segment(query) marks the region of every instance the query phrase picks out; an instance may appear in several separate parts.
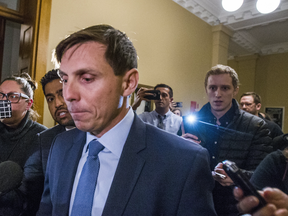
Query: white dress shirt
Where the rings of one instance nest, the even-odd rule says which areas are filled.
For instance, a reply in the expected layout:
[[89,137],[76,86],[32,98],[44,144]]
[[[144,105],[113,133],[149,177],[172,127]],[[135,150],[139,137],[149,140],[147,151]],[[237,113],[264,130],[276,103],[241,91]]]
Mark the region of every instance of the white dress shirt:
[[[164,116],[161,116],[163,120],[163,124],[165,125],[165,129],[164,130],[174,134],[178,134],[177,133],[180,128],[182,121],[182,117],[179,116],[174,114],[174,113],[169,110],[165,115],[165,119]],[[138,117],[142,119],[145,122],[152,125],[157,126],[159,122],[158,116],[159,114],[154,110],[150,112],[145,112],[141,114],[138,115]]]
[[129,110],[125,117],[115,126],[107,132],[100,138],[97,137],[87,132],[86,135],[86,143],[84,146],[81,158],[79,162],[77,170],[74,181],[70,202],[69,215],[71,215],[72,208],[79,179],[84,165],[87,159],[88,153],[88,143],[94,139],[98,140],[105,148],[97,155],[100,161],[100,168],[98,176],[97,183],[95,190],[91,216],[101,215],[103,211],[114,176],[122,151],[131,127],[134,119],[134,115],[133,111],[131,107],[129,107]]

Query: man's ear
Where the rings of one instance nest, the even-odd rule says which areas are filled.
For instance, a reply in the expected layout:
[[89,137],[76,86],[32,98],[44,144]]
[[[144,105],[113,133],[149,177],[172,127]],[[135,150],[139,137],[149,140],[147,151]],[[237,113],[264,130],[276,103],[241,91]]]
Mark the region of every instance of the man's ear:
[[238,85],[236,89],[234,89],[234,91],[233,95],[234,97],[238,94],[239,90],[239,87]]
[[138,84],[139,78],[139,74],[137,69],[135,68],[132,69],[126,72],[124,76],[123,75],[122,88],[123,92],[123,96],[126,97],[132,94],[136,89]]
[[170,100],[170,102],[173,102],[173,97],[171,97]]
[[258,112],[261,108],[261,103],[257,103],[259,104],[256,104],[256,109]]
[[29,110],[31,107],[33,103],[33,99],[28,99],[27,102],[26,110]]

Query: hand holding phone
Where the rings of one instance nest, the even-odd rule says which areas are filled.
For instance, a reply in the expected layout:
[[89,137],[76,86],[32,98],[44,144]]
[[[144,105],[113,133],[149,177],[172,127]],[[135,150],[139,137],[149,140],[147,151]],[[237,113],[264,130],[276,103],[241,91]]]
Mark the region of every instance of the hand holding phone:
[[259,201],[259,205],[251,210],[253,212],[265,206],[266,204],[266,202],[264,198],[260,195],[256,189],[250,182],[248,178],[242,172],[233,161],[226,160],[222,162],[223,164],[223,168],[229,177],[233,180],[234,184],[243,190],[244,196],[249,196],[251,195],[257,197]]

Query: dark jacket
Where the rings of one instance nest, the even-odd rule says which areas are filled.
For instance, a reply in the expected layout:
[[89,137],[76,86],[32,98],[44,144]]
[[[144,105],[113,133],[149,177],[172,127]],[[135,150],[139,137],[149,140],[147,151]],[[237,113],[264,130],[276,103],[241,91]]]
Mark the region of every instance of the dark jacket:
[[[123,215],[177,215],[212,216],[216,215],[213,205],[211,192],[214,184],[209,168],[208,158],[208,154],[207,150],[198,145],[192,143],[172,134],[166,132],[148,124],[143,123],[135,114],[133,123],[123,149],[114,177],[102,215],[114,216]],[[45,181],[44,191],[39,210],[38,215],[53,215],[64,216],[68,215],[71,193],[76,172],[78,165],[86,139],[86,133],[76,129],[74,129],[58,135],[52,145],[48,160]]]
[[39,145],[38,140],[36,134],[46,129],[46,127],[40,124],[29,119],[29,111],[26,115],[16,130],[11,129],[7,127],[7,126],[0,122],[0,150],[1,148],[0,155],[1,162],[9,160],[18,163],[22,167],[24,171],[24,175],[21,186],[1,196],[0,197],[0,215],[6,216],[23,215],[30,215],[34,205],[34,199],[33,194],[30,189],[33,187],[27,179],[30,177],[25,175],[25,165],[29,157],[37,150]]
[[29,185],[33,185],[29,190],[33,195],[34,202],[33,213],[31,211],[30,215],[35,215],[37,210],[38,210],[44,186],[44,181],[47,162],[48,157],[51,145],[53,141],[57,134],[58,134],[65,131],[65,127],[60,125],[58,125],[54,127],[41,132],[41,133],[37,134],[38,139],[38,143],[39,143],[37,151],[36,151],[30,156],[25,165],[25,176],[27,176],[27,181],[30,181]]
[[256,189],[261,190],[266,187],[270,187],[277,188],[281,190],[286,193],[288,193],[288,175],[287,171],[288,165],[288,159],[284,156],[283,151],[279,150],[278,150],[269,154],[259,165],[253,174],[250,180],[252,183],[256,188]]
[[279,125],[272,121],[266,119],[260,114],[259,113],[259,117],[264,120],[267,124],[267,126],[270,131],[270,137],[273,139],[278,136],[282,135],[283,134],[282,130]]
[[55,127],[49,129],[38,134],[39,138],[40,148],[40,155],[42,164],[43,174],[45,174],[48,157],[50,149],[51,146],[53,141],[57,134],[61,133],[65,131],[65,126],[60,125],[56,125]]
[[[209,150],[214,147],[215,143],[208,143],[208,139],[211,134],[212,127],[219,127],[220,135],[217,143],[218,147],[218,155],[214,155],[218,163],[227,159],[235,162],[238,166],[238,167],[247,171],[251,171],[255,170],[258,164],[263,160],[266,155],[272,151],[271,143],[271,139],[268,135],[269,131],[264,120],[254,115],[248,113],[239,109],[237,102],[233,98],[233,106],[235,109],[235,113],[232,121],[226,127],[220,127],[210,123],[208,120],[212,116],[210,103],[205,104],[200,111],[196,115],[198,120],[192,125],[184,124],[185,131],[196,135],[201,141],[201,145]],[[217,181],[213,193],[215,208],[219,216],[224,215],[237,215],[236,202],[233,197],[232,188],[221,186]],[[214,160],[210,154],[211,164],[213,159]],[[252,172],[248,172],[247,174],[252,174]]]

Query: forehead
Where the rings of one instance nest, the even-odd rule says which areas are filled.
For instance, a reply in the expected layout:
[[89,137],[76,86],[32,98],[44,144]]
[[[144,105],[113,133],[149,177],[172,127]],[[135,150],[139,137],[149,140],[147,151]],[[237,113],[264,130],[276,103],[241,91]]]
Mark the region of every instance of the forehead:
[[105,62],[107,64],[108,64],[104,56],[107,48],[107,46],[98,42],[90,41],[82,44],[77,44],[68,49],[64,54],[61,60],[60,70],[65,73],[72,71],[70,70],[76,71],[82,68],[88,68],[92,66],[96,66],[96,67]]
[[55,79],[45,85],[45,92],[46,96],[48,94],[55,94],[58,90],[62,89],[62,84],[60,78],[59,79]]
[[208,85],[231,85],[232,87],[232,79],[230,75],[228,74],[220,74],[216,75],[210,75],[208,78],[207,86]]
[[1,84],[0,89],[0,91],[4,93],[15,92],[21,92],[23,93],[21,89],[20,88],[20,87],[16,81],[10,80],[6,80],[8,81],[5,81]]
[[168,95],[170,91],[169,88],[163,87],[157,87],[156,90],[158,90],[162,93],[167,93]]
[[253,97],[250,95],[246,96],[243,96],[240,101],[244,101],[253,103],[254,101]]

